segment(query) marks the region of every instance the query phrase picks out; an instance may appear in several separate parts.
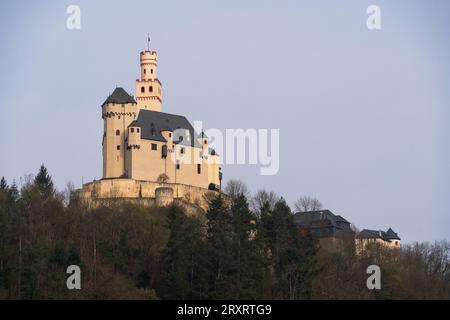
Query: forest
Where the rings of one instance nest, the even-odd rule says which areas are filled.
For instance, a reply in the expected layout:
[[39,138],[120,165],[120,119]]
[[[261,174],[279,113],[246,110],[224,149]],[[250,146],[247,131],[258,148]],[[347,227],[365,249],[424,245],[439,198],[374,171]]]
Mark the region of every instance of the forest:
[[[2,178],[0,182],[0,299],[253,299],[450,299],[450,243],[444,240],[439,242],[402,244],[401,249],[389,252],[378,247],[363,255],[357,255],[351,245],[338,250],[328,250],[308,233],[300,232],[294,223],[293,212],[284,199],[272,191],[260,190],[252,196],[242,182],[233,182],[225,187],[226,198],[218,194],[208,198],[209,210],[199,215],[187,215],[181,207],[144,207],[124,202],[97,208],[88,208],[81,205],[72,184],[62,191],[56,190],[52,178],[43,165],[37,174],[11,183]],[[366,268],[373,263],[381,267],[381,290],[369,290],[366,285],[367,277]],[[81,269],[81,290],[68,290],[66,284],[68,265],[78,265]]]

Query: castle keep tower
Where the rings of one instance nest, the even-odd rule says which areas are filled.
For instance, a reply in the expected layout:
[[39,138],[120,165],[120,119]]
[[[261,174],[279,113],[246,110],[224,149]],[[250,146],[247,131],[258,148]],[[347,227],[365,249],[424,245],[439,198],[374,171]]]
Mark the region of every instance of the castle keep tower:
[[140,54],[141,78],[136,80],[136,99],[138,107],[138,110],[143,109],[151,110],[160,112],[162,108],[162,87],[160,82],[157,77],[157,53],[154,51],[142,51]]
[[137,102],[122,88],[116,88],[112,94],[105,101],[102,106],[102,118],[104,121],[104,129],[102,142],[103,162],[103,178],[117,178],[126,176],[125,164],[126,140],[128,127],[137,115]]

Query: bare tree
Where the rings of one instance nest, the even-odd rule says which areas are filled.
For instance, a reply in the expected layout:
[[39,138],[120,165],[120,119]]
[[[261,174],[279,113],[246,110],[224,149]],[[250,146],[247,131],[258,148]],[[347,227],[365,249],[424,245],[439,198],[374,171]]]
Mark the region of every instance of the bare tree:
[[169,177],[165,174],[163,173],[159,175],[157,179],[157,182],[160,183],[167,183],[169,181]]
[[275,192],[271,191],[267,191],[263,189],[259,190],[258,190],[256,194],[252,197],[251,202],[251,206],[253,210],[254,211],[258,213],[260,212],[265,203],[268,203],[270,209],[274,209],[273,208],[275,204],[279,199],[280,198]]
[[238,197],[241,193],[242,194],[247,197],[248,197],[249,193],[248,189],[246,185],[243,181],[234,179],[230,179],[232,180],[229,180],[224,190],[226,194],[227,194],[234,199]]
[[296,201],[294,205],[297,211],[301,212],[314,211],[321,210],[323,206],[321,202],[317,199],[313,197],[309,196],[304,196],[302,197],[301,197]]
[[69,205],[71,200],[73,196],[75,191],[75,187],[73,182],[71,181],[69,181],[64,191],[62,192],[63,200],[64,205],[67,206]]

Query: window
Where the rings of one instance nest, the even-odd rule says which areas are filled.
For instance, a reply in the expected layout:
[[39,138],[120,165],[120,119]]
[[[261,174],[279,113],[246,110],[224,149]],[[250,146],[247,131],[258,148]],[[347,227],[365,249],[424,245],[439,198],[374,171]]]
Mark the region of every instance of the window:
[[132,128],[130,129],[133,134],[134,132],[134,128]]
[[153,69],[151,69],[151,74],[153,74]]
[[153,92],[153,87],[151,85],[149,88],[149,92]]
[[157,144],[153,143],[151,145],[151,150],[155,150],[153,151],[157,150]]
[[141,89],[141,93],[144,93],[145,91],[145,87],[142,86]]
[[204,140],[204,144],[207,144],[207,140]]
[[117,145],[117,150],[120,150],[120,145]]
[[176,160],[176,169],[179,170],[180,170],[180,161],[178,160]]
[[185,153],[185,150],[183,146],[180,150],[180,153],[183,154]]
[[146,69],[144,67],[143,73],[146,74]]
[[197,173],[200,174],[201,174],[201,164],[197,164]]
[[137,127],[137,133],[141,132],[140,131],[139,127],[138,129]]
[[172,133],[169,132],[169,138],[171,138],[172,137]]
[[116,136],[119,136],[120,134],[120,130],[116,130]]

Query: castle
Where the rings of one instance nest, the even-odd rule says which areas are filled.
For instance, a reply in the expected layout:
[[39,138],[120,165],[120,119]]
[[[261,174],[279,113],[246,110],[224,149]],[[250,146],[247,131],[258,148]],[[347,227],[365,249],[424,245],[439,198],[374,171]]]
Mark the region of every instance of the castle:
[[162,112],[162,85],[157,76],[157,52],[148,50],[140,52],[140,77],[135,84],[135,96],[130,95],[122,88],[117,87],[108,97],[101,106],[104,125],[102,141],[103,165],[103,176],[101,180],[84,184],[79,195],[83,201],[91,205],[113,199],[137,199],[148,204],[166,205],[178,199],[191,204],[195,203],[200,207],[205,207],[204,197],[209,192],[216,192],[220,190],[221,176],[218,154],[209,147],[208,137],[202,132],[198,133],[184,116]]

